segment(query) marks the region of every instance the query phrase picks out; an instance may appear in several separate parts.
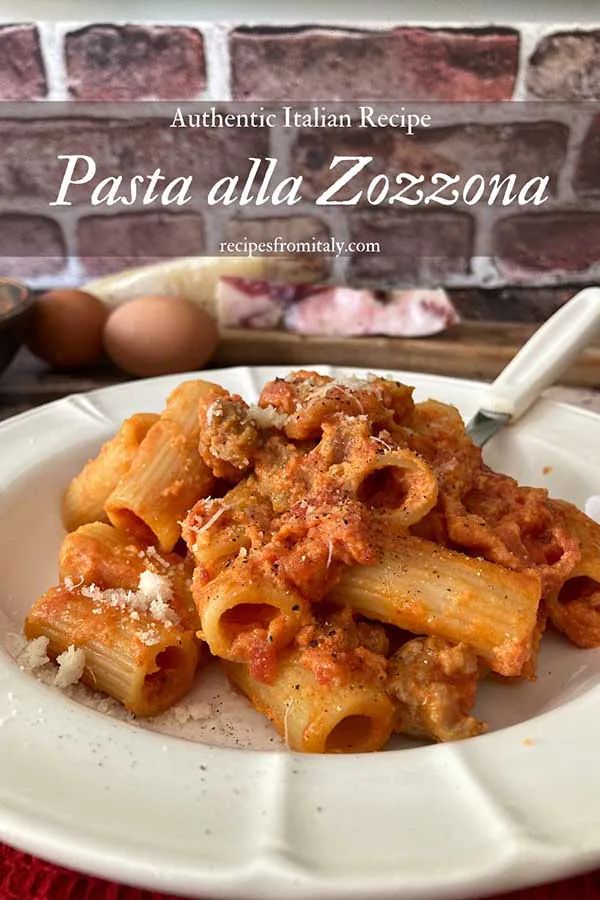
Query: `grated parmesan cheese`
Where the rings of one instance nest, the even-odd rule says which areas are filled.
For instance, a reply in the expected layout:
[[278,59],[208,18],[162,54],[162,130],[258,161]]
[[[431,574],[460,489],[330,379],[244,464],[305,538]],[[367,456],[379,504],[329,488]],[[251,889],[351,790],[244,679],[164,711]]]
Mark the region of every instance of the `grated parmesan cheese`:
[[331,565],[333,557],[333,541],[329,538],[328,545],[328,554],[326,568],[329,569]]
[[393,451],[393,447],[382,439],[378,437],[374,436],[371,436],[371,440],[379,444],[384,447],[387,451]]
[[331,386],[345,387],[351,390],[365,389],[373,386],[373,383],[378,377],[369,372],[366,378],[358,378],[357,376],[349,375],[343,375],[337,376],[331,384]]
[[192,530],[198,536],[211,527],[226,510],[226,506],[222,506],[200,527],[190,526],[190,530]]
[[211,426],[214,418],[221,418],[223,415],[223,411],[222,404],[221,400],[217,399],[210,404],[206,411],[206,422],[207,426]]
[[248,408],[247,413],[248,417],[253,420],[258,427],[263,429],[270,428],[280,429],[284,428],[288,420],[287,414],[279,412],[272,406],[261,407],[255,404],[251,404]]
[[[260,428],[275,428],[280,429],[284,427],[288,418],[286,414],[278,412],[273,406],[261,407],[256,404],[251,404],[245,411],[246,420],[251,420]],[[222,405],[222,400],[218,399],[210,404],[206,411],[206,423],[209,428],[213,423],[214,419],[223,417],[224,413]]]
[[159,554],[154,546],[151,545],[146,548],[145,553],[146,557],[164,568],[170,568],[170,563],[166,560]]
[[[94,583],[80,587],[80,594],[94,603],[92,614],[99,615],[106,606],[128,613],[131,619],[140,621],[140,612],[147,614],[156,621],[170,628],[179,622],[179,618],[170,605],[173,599],[173,591],[168,577],[147,569],[140,574],[137,590],[129,590],[122,588],[111,588],[103,590]],[[72,579],[65,579],[65,586],[71,591],[80,585],[73,585]]]
[[152,646],[160,642],[160,638],[158,634],[155,630],[150,628],[144,631],[140,631],[135,634],[141,642],[147,646]]
[[[351,397],[356,403],[362,416],[364,413],[364,408],[359,398],[355,395],[354,391],[364,390],[368,390],[373,394],[373,389],[378,387],[371,382],[364,379],[359,379],[353,376],[343,376],[332,381],[324,385],[316,386],[311,390],[307,399],[313,401],[326,398],[331,390],[336,389],[341,389],[349,392]],[[307,400],[297,402],[296,409],[298,411],[302,409]]]
[[336,388],[340,389],[348,390],[352,392],[360,390],[369,390],[372,392],[380,386],[373,383],[378,380],[378,376],[370,373],[363,379],[350,375],[346,376],[342,375],[323,385],[312,385],[308,379],[304,384],[309,384],[313,389],[310,393],[310,399],[316,399],[322,397],[326,397],[329,391]]
[[167,576],[158,574],[149,570],[144,570],[141,574],[139,580],[138,590],[150,601],[150,605],[155,602],[162,605],[167,605],[171,602],[173,595],[171,585]]
[[200,721],[211,717],[211,706],[206,702],[197,702],[199,701],[185,704],[180,704],[174,707],[170,710],[176,723],[181,726],[190,721]]
[[16,658],[18,664],[20,668],[26,671],[32,671],[45,665],[49,662],[49,657],[47,653],[49,639],[43,635],[30,641],[24,639],[24,643],[19,649]]
[[76,648],[72,643],[67,649],[56,658],[58,669],[54,681],[55,686],[62,689],[66,688],[78,682],[83,674],[86,662],[85,653],[82,648]]
[[81,575],[78,582],[74,582],[70,576],[66,576],[63,583],[66,588],[70,592],[79,588],[84,584],[84,580]]
[[[150,615],[156,620],[162,623],[169,628],[173,627],[174,624],[173,619],[174,617],[171,609],[165,602],[159,599],[156,599],[151,601],[149,608]],[[168,617],[173,615],[173,618]]]
[[91,584],[82,586],[80,590],[81,595],[97,604],[101,604],[125,611],[128,606],[134,607],[138,599],[135,592],[121,588],[111,588],[104,590],[92,582]]

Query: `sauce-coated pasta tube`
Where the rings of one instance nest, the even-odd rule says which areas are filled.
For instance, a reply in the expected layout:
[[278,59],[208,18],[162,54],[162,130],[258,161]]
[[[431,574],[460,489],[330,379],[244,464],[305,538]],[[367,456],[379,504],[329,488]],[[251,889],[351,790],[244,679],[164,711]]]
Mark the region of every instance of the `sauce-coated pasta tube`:
[[31,640],[44,635],[49,639],[48,652],[54,658],[72,645],[85,651],[85,668],[82,679],[89,686],[103,691],[118,700],[131,712],[140,716],[152,716],[164,711],[183,696],[191,687],[198,662],[198,647],[193,633],[176,626],[169,627],[140,611],[134,620],[126,611],[104,604],[96,604],[77,590],[59,586],[49,590],[33,605],[25,621],[25,636]]
[[275,681],[271,684],[265,684],[252,678],[246,665],[228,662],[221,663],[229,679],[251,702],[260,712],[267,716],[292,750],[310,753],[342,753],[375,751],[381,748],[391,735],[395,714],[394,706],[381,687],[355,677],[343,685],[323,685],[318,682],[312,672],[298,661],[298,651],[292,651],[281,661]]
[[104,444],[96,457],[88,461],[84,468],[72,481],[65,492],[62,503],[62,515],[64,526],[68,532],[84,524],[97,521],[108,521],[104,508],[105,503],[119,481],[127,472],[142,441],[150,429],[159,419],[158,415],[141,413],[132,416],[123,422],[116,435]]
[[539,579],[515,572],[479,559],[473,559],[414,536],[395,538],[392,549],[383,549],[377,565],[348,568],[330,594],[331,599],[348,605],[365,616],[392,624],[417,634],[428,634],[467,644],[486,660],[493,670],[504,675],[518,675],[530,657],[540,595]]
[[198,438],[199,432],[198,411],[200,400],[213,388],[208,382],[190,381],[180,385],[173,391],[159,420],[149,431],[142,443],[128,472],[120,481],[106,502],[106,512],[111,523],[122,530],[128,531],[149,543],[157,540],[161,550],[168,552],[172,550],[181,534],[180,522],[198,499],[208,495],[214,484],[213,476],[198,454]]
[[427,463],[410,450],[400,449],[383,452],[367,462],[363,470],[358,473],[357,483],[355,487],[358,498],[374,511],[383,526],[406,528],[421,520],[435,505],[438,497],[438,487],[436,477]]
[[102,589],[119,588],[132,591],[138,588],[140,577],[144,571],[151,570],[167,581],[172,593],[171,604],[185,628],[199,630],[200,623],[191,591],[192,568],[190,561],[174,554],[159,553],[153,545],[147,545],[105,523],[96,522],[82,526],[66,536],[61,547],[59,562],[59,574],[62,582],[69,578],[73,584],[93,584]]
[[570,533],[575,536],[579,543],[582,555],[569,577],[558,592],[546,598],[545,605],[552,623],[574,643],[582,648],[591,648],[600,646],[600,525],[595,522],[571,504],[563,501],[551,501],[563,513]]
[[199,589],[194,584],[194,596],[201,619],[203,636],[214,655],[231,660],[265,663],[267,654],[271,655],[290,642],[301,626],[310,620],[310,606],[304,599],[267,568],[249,557],[239,557],[206,586]]
[[323,435],[319,444],[309,456],[315,469],[326,473],[328,479],[346,490],[363,503],[380,524],[390,529],[406,528],[420,520],[435,506],[438,496],[438,484],[435,474],[427,462],[411,450],[402,446],[394,446],[394,439],[388,431],[381,432],[386,438],[371,434],[371,426],[364,415],[359,421],[352,417],[339,416],[332,421],[322,423]]
[[253,537],[262,541],[270,531],[273,510],[269,499],[260,492],[255,478],[249,477],[233,488],[222,498],[198,501],[188,514],[183,524],[183,536],[189,549],[206,580],[213,578],[241,552],[250,550]]

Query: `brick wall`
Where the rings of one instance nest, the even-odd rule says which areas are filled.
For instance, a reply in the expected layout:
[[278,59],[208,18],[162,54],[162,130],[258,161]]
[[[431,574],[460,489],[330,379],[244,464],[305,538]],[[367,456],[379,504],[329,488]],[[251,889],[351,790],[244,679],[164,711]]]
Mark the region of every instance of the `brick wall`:
[[[465,28],[457,24],[437,28],[395,25],[262,27],[200,23],[149,24],[33,23],[0,26],[0,100],[250,100],[267,103],[287,100],[558,101],[553,118],[540,114],[540,122],[526,121],[517,102],[511,130],[512,159],[500,160],[498,135],[476,117],[467,130],[438,127],[416,142],[388,132],[367,133],[363,139],[384,170],[408,158],[422,167],[441,161],[458,171],[467,157],[469,140],[485,142],[492,172],[518,159],[523,168],[552,174],[552,200],[537,212],[495,209],[485,215],[474,209],[385,212],[361,207],[341,222],[338,212],[316,213],[309,203],[294,208],[287,220],[255,212],[234,222],[187,209],[184,213],[131,212],[93,216],[77,209],[68,227],[60,227],[50,211],[41,219],[21,203],[25,184],[30,192],[44,173],[28,164],[52,145],[56,124],[33,123],[27,141],[10,141],[10,126],[5,124],[0,170],[0,239],[5,257],[26,240],[36,258],[19,262],[34,283],[72,283],[122,262],[163,255],[214,252],[220,239],[243,232],[249,236],[334,234],[365,241],[384,233],[389,251],[384,257],[366,256],[331,263],[334,277],[368,281],[382,277],[398,283],[443,281],[468,311],[470,295],[479,297],[472,314],[506,318],[539,318],[564,300],[572,286],[600,279],[600,116],[592,104],[569,116],[569,104],[600,100],[600,14],[598,28],[535,26]],[[281,135],[257,131],[245,136],[237,132],[221,133],[218,140],[195,132],[193,146],[180,152],[196,156],[195,170],[208,180],[251,153],[281,155]],[[353,140],[345,133],[312,131],[294,136],[283,149],[290,172],[303,173],[307,185],[317,188],[328,160]],[[141,122],[124,123],[120,140],[126,149],[119,159],[135,160],[136,145],[147,147],[152,136]],[[91,126],[83,121],[72,126],[82,141]],[[439,269],[430,262],[441,257],[452,262]],[[98,132],[93,139],[102,156],[103,136]]]

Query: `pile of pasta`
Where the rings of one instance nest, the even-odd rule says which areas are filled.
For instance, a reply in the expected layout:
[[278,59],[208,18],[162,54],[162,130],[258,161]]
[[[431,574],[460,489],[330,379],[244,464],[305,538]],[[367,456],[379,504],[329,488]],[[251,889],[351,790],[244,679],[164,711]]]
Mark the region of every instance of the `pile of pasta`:
[[74,479],[64,495],[63,518],[68,532],[60,553],[60,582],[36,601],[24,624],[27,638],[47,637],[49,654],[56,657],[71,646],[85,652],[84,682],[118,699],[134,714],[151,717],[182,699],[209,660],[221,666],[233,685],[270,719],[292,749],[307,752],[360,752],[381,749],[394,731],[440,742],[481,734],[487,726],[472,715],[478,682],[485,677],[534,680],[540,643],[547,619],[579,647],[600,644],[600,527],[569,503],[550,499],[544,490],[523,486],[485,466],[456,409],[433,400],[414,404],[411,387],[378,376],[333,378],[301,370],[266,384],[256,406],[204,380],[189,381],[174,389],[161,415],[133,415]]

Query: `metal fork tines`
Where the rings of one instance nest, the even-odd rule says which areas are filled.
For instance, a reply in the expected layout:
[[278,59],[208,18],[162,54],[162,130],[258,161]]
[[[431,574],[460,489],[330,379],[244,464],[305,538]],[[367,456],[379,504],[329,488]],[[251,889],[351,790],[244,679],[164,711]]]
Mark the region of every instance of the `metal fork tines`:
[[509,414],[487,412],[483,410],[479,410],[466,426],[466,431],[469,436],[477,446],[482,447],[510,420]]

